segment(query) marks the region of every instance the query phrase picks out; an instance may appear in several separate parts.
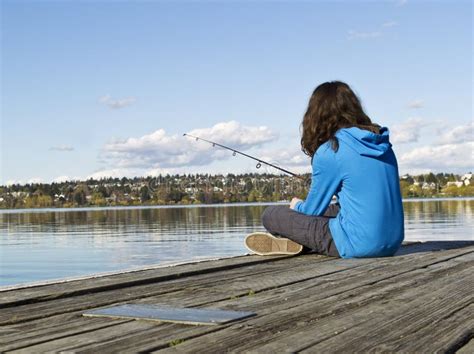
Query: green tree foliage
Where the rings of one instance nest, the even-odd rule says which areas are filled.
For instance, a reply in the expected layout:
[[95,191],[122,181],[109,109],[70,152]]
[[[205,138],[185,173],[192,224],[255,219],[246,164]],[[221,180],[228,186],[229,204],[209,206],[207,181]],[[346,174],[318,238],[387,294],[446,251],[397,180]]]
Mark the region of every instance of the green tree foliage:
[[[225,176],[221,175],[198,174],[194,175],[160,175],[155,178],[149,177],[120,178],[90,179],[86,181],[70,181],[59,183],[0,186],[0,208],[30,208],[86,206],[176,204],[194,204],[256,202],[289,201],[293,197],[305,198],[310,186],[310,174],[303,175],[307,181],[286,176],[265,174],[248,173],[240,175],[230,174]],[[449,197],[468,196],[474,196],[474,186],[470,185],[456,186],[447,186],[448,182],[460,181],[461,176],[448,173],[429,174],[416,176],[405,175],[400,180],[400,187],[403,198],[445,196]]]

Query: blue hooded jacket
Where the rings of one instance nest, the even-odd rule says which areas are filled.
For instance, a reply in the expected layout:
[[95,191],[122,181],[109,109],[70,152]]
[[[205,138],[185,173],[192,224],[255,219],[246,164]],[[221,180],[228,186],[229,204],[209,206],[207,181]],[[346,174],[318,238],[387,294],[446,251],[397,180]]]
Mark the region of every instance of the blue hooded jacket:
[[329,221],[329,228],[337,249],[342,258],[391,256],[398,250],[404,238],[404,220],[397,162],[389,140],[389,131],[387,127],[381,127],[379,135],[356,127],[339,129],[335,135],[339,143],[339,148],[337,152],[332,149],[330,140],[320,146],[313,157],[312,164],[313,171],[310,190],[305,201],[298,202],[295,207],[296,211],[309,215],[323,216],[334,194],[337,198],[341,208],[338,215]]

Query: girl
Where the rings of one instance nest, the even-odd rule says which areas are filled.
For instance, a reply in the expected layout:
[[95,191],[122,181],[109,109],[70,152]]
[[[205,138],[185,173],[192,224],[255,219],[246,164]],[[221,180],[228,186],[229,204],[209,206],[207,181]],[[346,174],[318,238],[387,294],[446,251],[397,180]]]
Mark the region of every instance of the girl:
[[[262,216],[263,225],[270,233],[254,233],[246,237],[245,244],[248,249],[260,255],[281,254],[297,254],[305,249],[326,255],[346,258],[391,256],[398,250],[404,238],[404,221],[397,162],[389,141],[389,130],[374,123],[364,112],[358,98],[347,84],[337,81],[322,83],[314,90],[302,123],[301,147],[303,152],[311,157],[312,169],[311,187],[305,201],[293,197],[289,207],[280,205],[267,207]],[[337,198],[337,203],[330,204],[334,194]]]

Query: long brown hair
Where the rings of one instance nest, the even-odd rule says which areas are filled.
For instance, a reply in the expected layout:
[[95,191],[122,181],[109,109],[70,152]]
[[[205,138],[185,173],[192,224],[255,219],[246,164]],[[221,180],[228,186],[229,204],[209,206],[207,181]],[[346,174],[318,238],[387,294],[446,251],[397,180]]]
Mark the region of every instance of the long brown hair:
[[362,107],[360,100],[352,90],[346,83],[338,81],[331,81],[319,85],[314,91],[309,101],[308,107],[303,119],[301,126],[302,130],[301,145],[302,151],[309,156],[313,157],[317,149],[327,141],[331,141],[333,150],[337,151],[339,147],[339,143],[335,135],[338,130],[342,128],[355,127],[371,131],[378,134],[380,126],[372,122],[370,118],[366,115]]

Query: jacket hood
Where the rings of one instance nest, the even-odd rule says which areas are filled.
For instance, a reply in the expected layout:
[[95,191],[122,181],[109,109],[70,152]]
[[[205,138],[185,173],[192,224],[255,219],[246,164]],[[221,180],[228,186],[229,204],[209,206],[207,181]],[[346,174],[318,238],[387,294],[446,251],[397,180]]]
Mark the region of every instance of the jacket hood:
[[382,155],[393,146],[389,141],[389,131],[387,127],[381,127],[379,134],[376,134],[367,130],[364,130],[357,127],[351,127],[349,128],[343,128],[338,130],[335,136],[341,141],[347,144],[351,148],[363,156],[378,157]]

